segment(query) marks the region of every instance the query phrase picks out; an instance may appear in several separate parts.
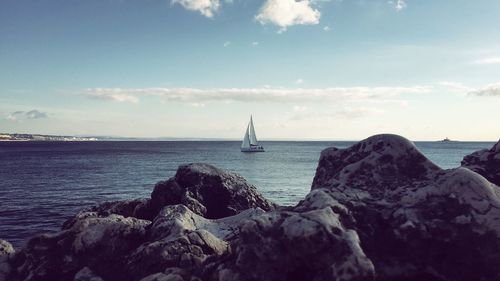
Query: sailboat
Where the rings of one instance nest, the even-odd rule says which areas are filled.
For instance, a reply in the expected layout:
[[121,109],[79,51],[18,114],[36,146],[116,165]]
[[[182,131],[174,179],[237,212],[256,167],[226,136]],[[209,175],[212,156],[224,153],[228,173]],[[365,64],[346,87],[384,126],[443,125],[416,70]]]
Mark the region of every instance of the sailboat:
[[241,148],[241,152],[264,152],[264,150],[263,146],[259,145],[257,139],[254,128],[252,116],[251,115],[249,123],[247,127],[245,135],[242,142]]

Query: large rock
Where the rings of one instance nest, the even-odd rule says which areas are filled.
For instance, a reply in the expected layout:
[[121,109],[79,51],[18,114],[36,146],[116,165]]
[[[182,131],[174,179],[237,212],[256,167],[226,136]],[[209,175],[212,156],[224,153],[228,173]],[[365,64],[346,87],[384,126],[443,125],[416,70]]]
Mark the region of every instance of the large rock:
[[70,227],[79,214],[94,212],[103,217],[112,214],[148,220],[153,220],[165,206],[181,204],[187,207],[197,214],[207,218],[214,219],[231,216],[248,209],[259,208],[268,211],[275,209],[277,205],[263,197],[258,191],[256,187],[247,182],[244,178],[237,174],[222,170],[207,164],[196,163],[179,166],[175,176],[165,181],[158,182],[155,186],[150,199],[141,199],[107,202],[85,209],[75,216],[69,219],[63,224],[63,228]]
[[207,164],[188,164],[179,167],[175,176],[167,181],[161,182],[156,185],[151,196],[150,207],[154,210],[150,213],[156,213],[167,205],[182,204],[186,206],[196,213],[206,218],[215,219],[234,215],[244,210],[252,208],[260,208],[267,211],[271,210],[275,208],[275,204],[264,198],[253,185],[249,184],[244,178],[234,173],[222,170]]
[[500,189],[478,174],[464,168],[443,170],[424,157],[409,140],[393,135],[377,135],[362,141],[351,147],[344,149],[329,148],[322,152],[311,192],[300,205],[310,208],[330,204],[342,214],[347,225],[352,223],[360,236],[362,248],[374,264],[379,280],[500,280],[500,270],[497,266],[500,262]]
[[339,216],[330,207],[304,212],[287,211],[270,212],[246,222],[241,228],[239,236],[232,245],[233,252],[216,267],[210,276],[211,280],[227,281],[232,280],[255,281],[259,280],[268,281],[305,280],[373,280],[374,272],[373,264],[365,255],[360,246],[358,237],[355,231],[344,227],[339,220]]
[[[221,280],[373,280],[374,267],[361,248],[359,239],[353,228],[344,226],[343,221],[352,225],[353,220],[340,203],[327,196],[319,196],[296,207],[276,209],[274,204],[264,198],[240,176],[203,164],[191,164],[180,167],[175,177],[156,186],[150,200],[132,200],[106,203],[79,213],[65,223],[60,233],[42,235],[31,239],[9,264],[13,266],[15,280],[69,280],[86,281],[141,280],[146,281],[165,280]],[[138,219],[146,217],[152,220]]]
[[[97,280],[101,277],[106,280],[127,280],[125,273],[122,269],[125,256],[144,242],[146,235],[146,228],[151,222],[130,217],[126,218],[120,215],[112,214],[106,217],[100,217],[95,213],[81,213],[66,229],[58,233],[41,235],[30,239],[26,246],[16,255],[13,264],[20,279],[28,281],[35,280],[71,280],[75,277],[76,279],[85,280],[86,276],[90,276],[89,272],[94,272],[98,275],[91,277]],[[80,271],[87,266],[88,270]]]
[[238,236],[240,225],[248,219],[260,216],[265,212],[261,209],[248,209],[234,216],[213,220],[207,219],[195,213],[183,205],[171,205],[163,208],[153,222],[148,231],[148,241],[140,246],[128,257],[127,268],[136,281],[148,274],[162,272],[169,268],[178,268],[190,271],[194,275],[201,275],[203,265],[208,258],[216,259],[230,251],[229,241]]
[[484,149],[473,153],[469,155],[465,156],[462,162],[462,166],[467,168],[479,174],[480,174],[493,183],[500,186],[500,140],[490,149]]

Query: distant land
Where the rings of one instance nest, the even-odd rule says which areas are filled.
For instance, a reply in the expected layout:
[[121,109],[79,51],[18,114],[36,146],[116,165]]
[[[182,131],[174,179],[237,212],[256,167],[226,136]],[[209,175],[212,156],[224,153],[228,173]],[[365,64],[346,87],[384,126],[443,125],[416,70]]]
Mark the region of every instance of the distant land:
[[38,134],[16,133],[0,133],[0,141],[215,141],[228,140],[230,139],[212,138],[181,138],[167,137],[145,138],[122,137],[118,136],[71,136],[49,135]]
[[18,134],[0,133],[0,141],[96,141],[100,139],[93,137],[88,137],[66,136],[47,135],[31,134]]

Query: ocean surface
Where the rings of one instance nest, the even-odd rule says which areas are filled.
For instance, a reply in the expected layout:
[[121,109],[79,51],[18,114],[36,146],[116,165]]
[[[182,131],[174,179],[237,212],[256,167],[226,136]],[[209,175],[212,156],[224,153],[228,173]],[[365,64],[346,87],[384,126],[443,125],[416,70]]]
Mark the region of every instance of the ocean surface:
[[[331,146],[342,148],[348,147],[356,142],[261,142],[266,149],[265,153],[246,154],[239,151],[240,142],[232,141],[163,141],[159,142],[129,141],[107,142],[0,142],[0,238],[9,241],[16,247],[21,247],[27,238],[43,232],[57,231],[66,219],[82,209],[101,202],[144,197],[149,197],[155,183],[173,176],[178,166],[185,163],[202,162],[239,173],[258,188],[265,197],[283,205],[294,205],[308,193],[315,171],[321,150]],[[477,150],[493,147],[494,142],[416,142],[417,147],[430,159],[443,168],[451,168],[458,167],[463,157]]]

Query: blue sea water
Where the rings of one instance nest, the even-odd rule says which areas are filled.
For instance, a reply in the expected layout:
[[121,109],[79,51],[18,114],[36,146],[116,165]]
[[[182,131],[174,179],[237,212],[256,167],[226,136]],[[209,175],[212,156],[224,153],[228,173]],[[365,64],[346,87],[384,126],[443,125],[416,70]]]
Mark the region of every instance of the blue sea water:
[[[0,142],[0,238],[7,240],[19,248],[28,237],[44,232],[57,231],[65,220],[79,210],[101,202],[144,197],[149,197],[155,183],[173,176],[178,166],[185,163],[202,162],[239,173],[258,188],[265,197],[283,205],[291,205],[296,203],[308,193],[315,171],[321,150],[330,146],[346,148],[355,142],[263,142],[267,152],[251,154],[239,152],[240,141],[204,141],[116,142],[107,142]],[[492,147],[494,143],[490,142],[416,142],[417,147],[430,159],[443,168],[458,167],[463,157],[477,150]]]

